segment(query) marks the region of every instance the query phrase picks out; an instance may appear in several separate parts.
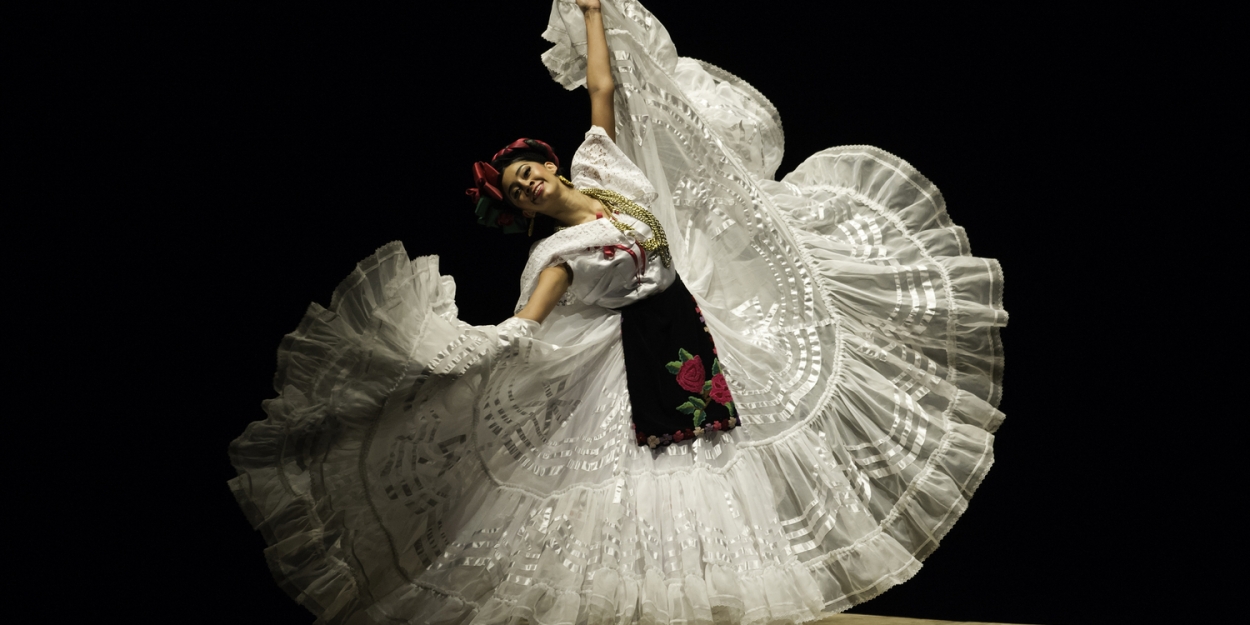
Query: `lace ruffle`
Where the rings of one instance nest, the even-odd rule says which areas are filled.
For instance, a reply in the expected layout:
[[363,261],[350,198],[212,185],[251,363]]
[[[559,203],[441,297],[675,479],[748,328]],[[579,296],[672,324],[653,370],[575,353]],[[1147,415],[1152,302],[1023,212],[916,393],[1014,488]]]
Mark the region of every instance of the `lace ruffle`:
[[271,544],[265,555],[281,587],[324,620],[331,623],[366,610],[370,590],[359,569],[359,553],[352,553],[351,540],[381,540],[383,527],[362,528],[355,522],[367,508],[335,507],[326,497],[368,490],[369,474],[357,471],[356,448],[373,435],[384,406],[402,382],[422,376],[432,365],[457,376],[489,350],[474,351],[467,346],[487,345],[493,338],[488,330],[471,328],[456,319],[453,279],[439,275],[437,257],[409,259],[401,243],[393,241],[362,262],[335,290],[329,309],[312,303],[298,328],[280,343],[275,387],[280,396],[263,403],[268,418],[251,424],[230,446],[231,461],[240,474],[229,483],[246,516]]
[[[965,231],[950,220],[942,195],[936,186],[901,158],[872,146],[848,146],[826,149],[811,156],[780,182],[761,183],[796,231],[822,278],[822,290],[844,313],[879,335],[877,343],[906,346],[923,354],[940,345],[946,349],[945,362],[935,363],[950,368],[953,385],[996,408],[1002,398],[1003,354],[1000,329],[1008,323],[1008,314],[1003,307],[1003,272],[997,260],[971,257]],[[993,433],[1003,417],[995,410],[980,425]],[[888,309],[893,312],[880,319],[880,311]]]
[[770,101],[742,79],[714,65],[699,60],[682,57],[676,64],[674,78],[682,87],[687,98],[698,111],[705,123],[714,130],[721,139],[725,148],[738,157],[743,165],[757,179],[772,180],[784,152],[784,136],[780,116]]

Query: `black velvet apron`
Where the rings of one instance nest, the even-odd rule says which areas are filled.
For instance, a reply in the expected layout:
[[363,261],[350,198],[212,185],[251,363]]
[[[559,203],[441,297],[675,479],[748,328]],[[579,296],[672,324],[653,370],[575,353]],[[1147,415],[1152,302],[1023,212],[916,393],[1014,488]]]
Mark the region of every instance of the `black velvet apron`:
[[637,444],[656,447],[708,435],[735,427],[737,420],[728,391],[719,372],[714,343],[702,320],[696,302],[679,278],[663,292],[619,309],[624,357]]

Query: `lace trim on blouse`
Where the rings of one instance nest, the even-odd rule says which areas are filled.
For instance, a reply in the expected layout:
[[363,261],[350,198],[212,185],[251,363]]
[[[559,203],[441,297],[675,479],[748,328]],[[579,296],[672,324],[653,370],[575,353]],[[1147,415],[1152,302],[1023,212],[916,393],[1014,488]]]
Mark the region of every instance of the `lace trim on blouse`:
[[[518,312],[525,306],[536,287],[539,274],[548,267],[557,266],[565,261],[565,255],[584,253],[611,245],[626,244],[631,241],[606,219],[599,219],[594,221],[564,229],[539,242],[530,253],[529,259],[521,277],[521,294],[513,312]],[[577,301],[570,289],[561,299],[558,305],[565,305]]]
[[576,188],[600,188],[616,191],[644,207],[651,205],[659,197],[645,174],[607,135],[605,130],[597,126],[592,126],[585,136],[585,140],[574,155],[570,168],[571,180]]
[[[634,164],[601,127],[592,126],[587,132],[583,143],[574,154],[570,167],[574,188],[598,188],[614,190],[646,208],[659,196],[643,171]],[[583,253],[610,245],[629,243],[630,239],[620,232],[606,218],[563,229],[540,242],[533,248],[521,277],[521,292],[515,310],[519,312],[528,301],[536,286],[539,274],[547,268],[561,264],[567,254]],[[567,291],[558,304],[565,305],[577,300]]]

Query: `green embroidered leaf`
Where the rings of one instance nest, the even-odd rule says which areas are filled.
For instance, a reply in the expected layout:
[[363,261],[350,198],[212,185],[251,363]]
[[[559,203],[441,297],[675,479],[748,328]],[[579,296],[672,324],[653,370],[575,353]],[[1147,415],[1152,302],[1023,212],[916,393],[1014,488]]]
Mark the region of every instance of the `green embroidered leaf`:
[[705,421],[706,417],[706,413],[701,410],[695,410],[694,416],[698,423],[702,424],[701,423]]
[[683,348],[679,348],[679,355],[681,362],[687,361],[693,358],[692,354]]
[[702,391],[703,394],[705,395],[709,394],[712,386],[711,380],[707,380],[704,384]]
[[718,358],[714,358],[712,366],[712,374],[713,376],[722,372],[720,367]]
[[731,417],[736,415],[736,412],[733,401],[728,403],[724,405]]
[[696,408],[701,410],[706,409],[707,405],[703,399],[693,396],[689,396],[689,401],[686,403],[692,404]]
[[689,402],[685,402],[677,407],[678,411],[685,414],[695,414],[699,411],[694,405]]
[[666,368],[669,373],[675,375],[679,373],[681,366],[681,361],[674,361],[666,364]]

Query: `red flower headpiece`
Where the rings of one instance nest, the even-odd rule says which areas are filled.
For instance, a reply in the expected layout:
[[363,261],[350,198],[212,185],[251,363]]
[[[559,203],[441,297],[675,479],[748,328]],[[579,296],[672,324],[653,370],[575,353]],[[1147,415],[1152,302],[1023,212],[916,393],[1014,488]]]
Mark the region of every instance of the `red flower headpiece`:
[[522,138],[513,142],[496,153],[489,162],[477,162],[473,164],[474,185],[465,192],[476,203],[475,210],[480,224],[492,227],[502,227],[507,233],[520,232],[524,229],[517,223],[518,219],[510,212],[505,212],[492,204],[503,202],[501,174],[491,163],[515,151],[528,151],[535,152],[559,166],[559,161],[551,147],[547,143],[534,139]]

